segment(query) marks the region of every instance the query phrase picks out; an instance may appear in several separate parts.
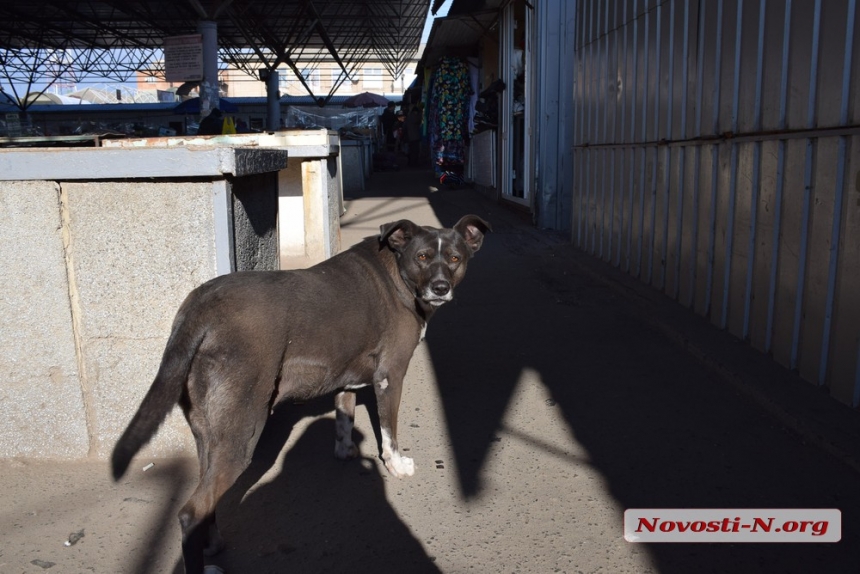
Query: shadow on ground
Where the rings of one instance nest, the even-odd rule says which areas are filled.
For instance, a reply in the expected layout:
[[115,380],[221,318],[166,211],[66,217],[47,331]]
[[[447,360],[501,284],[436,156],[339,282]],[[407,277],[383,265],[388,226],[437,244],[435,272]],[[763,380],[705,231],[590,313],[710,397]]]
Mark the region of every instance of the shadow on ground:
[[[834,457],[807,443],[665,336],[637,302],[583,271],[585,256],[551,235],[534,230],[521,216],[467,189],[429,189],[433,182],[428,172],[375,173],[363,197],[392,197],[378,213],[366,214],[362,226],[379,217],[378,223],[399,219],[396,198],[426,199],[441,222],[448,227],[468,212],[487,218],[494,226],[453,301],[440,310],[429,327],[427,339],[455,457],[461,494],[466,500],[493,495],[483,490],[482,475],[492,445],[504,439],[503,416],[526,370],[537,373],[551,395],[547,408],[560,408],[575,440],[587,450],[590,464],[604,477],[607,490],[621,508],[841,508],[843,515],[842,541],[834,544],[642,544],[658,573],[669,574],[744,572],[860,572],[860,494],[856,473]],[[220,524],[228,545],[216,562],[230,572],[438,572],[434,562],[388,504],[376,461],[342,463],[333,459],[333,421],[315,420],[279,462],[284,443],[301,419],[331,412],[330,397],[300,407],[286,406],[269,421],[251,467],[219,505]],[[751,352],[714,329],[709,337],[715,346],[736,345],[741,353]],[[536,420],[531,445],[557,455],[541,441]],[[274,463],[283,467],[249,491]],[[621,514],[616,529],[604,536],[623,538]],[[570,491],[553,494],[560,497],[577,496],[573,483]],[[816,403],[816,408],[841,409],[841,405]]]
[[[228,542],[228,548],[218,556],[216,562],[228,572],[280,573],[285,572],[398,572],[439,573],[433,562],[387,502],[382,477],[375,459],[362,459],[344,462],[334,459],[334,421],[329,418],[320,418],[311,423],[284,456],[276,476],[248,491],[278,459],[289,432],[301,418],[330,411],[333,404],[331,396],[302,406],[288,405],[272,418],[263,435],[251,466],[223,501],[219,509],[224,537]],[[371,394],[361,393],[364,401],[370,401],[369,410],[376,408]],[[355,430],[356,444],[367,439]],[[378,449],[365,445],[363,451],[375,453]]]
[[[581,259],[588,257],[553,237],[523,225],[521,217],[467,189],[423,192],[441,223],[448,227],[467,212],[487,218],[494,226],[452,303],[439,310],[426,335],[455,454],[462,493],[467,498],[482,494],[481,473],[492,445],[498,440],[505,410],[526,368],[537,372],[562,412],[576,440],[589,451],[591,463],[607,481],[609,492],[623,508],[840,508],[843,519],[842,542],[831,544],[645,544],[658,571],[665,574],[700,572],[860,572],[860,497],[856,473],[836,458],[808,444],[654,328],[634,299],[623,296],[582,271]],[[374,175],[376,183],[367,196],[403,193],[422,196],[421,188],[407,183],[422,179],[408,173]],[[741,354],[753,352],[701,320],[714,345],[735,345]],[[844,409],[824,396],[824,409]],[[618,529],[610,535],[623,537],[622,516],[618,516]]]

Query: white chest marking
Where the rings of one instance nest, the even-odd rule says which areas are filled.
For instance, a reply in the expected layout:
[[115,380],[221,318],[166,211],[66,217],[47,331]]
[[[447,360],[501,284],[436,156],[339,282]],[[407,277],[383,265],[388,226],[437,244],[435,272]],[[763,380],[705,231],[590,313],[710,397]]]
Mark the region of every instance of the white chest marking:
[[368,384],[366,383],[359,383],[361,384],[356,384],[346,385],[343,390],[354,390],[362,388],[368,386]]

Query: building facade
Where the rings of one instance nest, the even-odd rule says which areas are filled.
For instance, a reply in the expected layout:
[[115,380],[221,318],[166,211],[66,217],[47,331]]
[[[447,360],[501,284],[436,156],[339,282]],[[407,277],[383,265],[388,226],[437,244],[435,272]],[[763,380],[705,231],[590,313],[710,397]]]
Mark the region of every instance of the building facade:
[[[402,76],[395,78],[381,62],[369,62],[358,65],[350,79],[344,78],[343,70],[333,61],[309,63],[297,62],[297,69],[304,82],[287,66],[278,67],[280,95],[301,96],[309,95],[306,86],[310,87],[314,96],[325,97],[329,95],[350,95],[367,91],[382,94],[401,94],[413,82],[415,71],[415,64],[408,66]],[[234,67],[227,67],[218,71],[222,97],[266,97],[266,84],[242,70]],[[151,91],[174,92],[181,87],[182,82],[166,82],[162,75],[146,72],[137,72],[136,83],[138,91]]]

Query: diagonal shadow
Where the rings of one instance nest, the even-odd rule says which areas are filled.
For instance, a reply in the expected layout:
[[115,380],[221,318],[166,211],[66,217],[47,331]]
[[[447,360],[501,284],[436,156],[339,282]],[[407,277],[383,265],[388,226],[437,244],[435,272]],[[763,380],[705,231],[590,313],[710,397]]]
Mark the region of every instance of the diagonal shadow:
[[[441,309],[430,325],[427,341],[457,464],[460,487],[466,499],[482,494],[481,475],[515,389],[527,369],[538,373],[579,444],[587,450],[593,466],[606,478],[610,495],[624,508],[843,508],[843,541],[838,544],[653,544],[646,547],[660,573],[719,572],[850,572],[860,568],[860,498],[854,473],[826,453],[805,444],[643,320],[635,302],[618,296],[580,271],[575,259],[585,256],[547,239],[522,225],[519,217],[466,189],[425,194],[441,223],[448,227],[466,212],[485,216],[494,226],[452,302]],[[401,177],[378,174],[371,195],[397,194],[404,184]],[[404,195],[421,196],[421,186],[412,186]],[[536,421],[528,436],[539,436],[541,421]],[[721,342],[727,335],[714,331],[713,337]],[[623,537],[620,515],[616,537]],[[540,440],[533,440],[533,448],[542,448]]]
[[[182,504],[182,495],[187,492],[187,485],[196,478],[193,472],[189,472],[190,465],[180,460],[164,460],[157,465],[148,473],[147,480],[160,486],[156,489],[166,494],[162,495],[162,499],[168,502],[159,508],[159,512],[154,517],[151,522],[151,527],[141,529],[150,533],[140,552],[132,552],[129,556],[128,573],[133,574],[146,574],[157,570],[157,564],[160,560],[160,555],[165,549],[174,545],[176,540],[166,538],[174,534],[166,525],[176,523],[176,515]],[[171,571],[176,574],[180,574],[184,572],[180,561]]]
[[[385,482],[375,457],[345,462],[334,459],[334,420],[329,417],[314,419],[286,452],[283,446],[302,420],[332,413],[333,398],[329,396],[300,405],[282,405],[269,419],[249,467],[218,505],[218,523],[227,547],[209,561],[229,572],[279,573],[284,572],[396,572],[439,573],[434,563],[388,503],[385,493]],[[359,392],[359,407],[374,413],[376,406],[372,393]],[[357,445],[366,439],[356,429],[353,435]],[[378,448],[365,445],[363,451],[376,453]],[[276,472],[268,473],[274,464]]]

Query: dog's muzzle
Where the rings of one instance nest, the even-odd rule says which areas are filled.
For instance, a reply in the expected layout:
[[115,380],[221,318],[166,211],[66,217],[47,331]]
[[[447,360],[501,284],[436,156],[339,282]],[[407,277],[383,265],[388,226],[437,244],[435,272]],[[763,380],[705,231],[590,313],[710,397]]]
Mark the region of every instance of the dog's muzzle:
[[426,303],[435,306],[439,306],[449,301],[453,298],[453,293],[451,285],[448,281],[442,280],[435,280],[429,284],[425,289],[422,298]]

